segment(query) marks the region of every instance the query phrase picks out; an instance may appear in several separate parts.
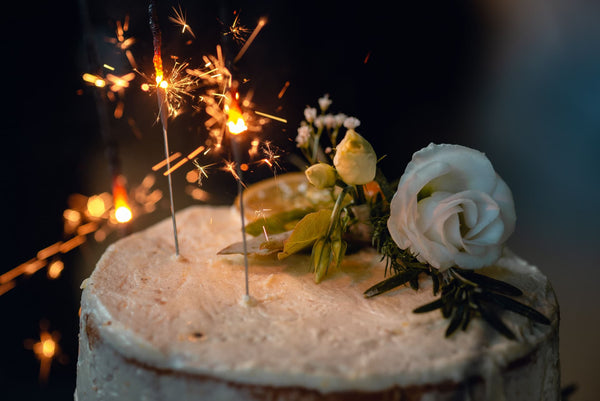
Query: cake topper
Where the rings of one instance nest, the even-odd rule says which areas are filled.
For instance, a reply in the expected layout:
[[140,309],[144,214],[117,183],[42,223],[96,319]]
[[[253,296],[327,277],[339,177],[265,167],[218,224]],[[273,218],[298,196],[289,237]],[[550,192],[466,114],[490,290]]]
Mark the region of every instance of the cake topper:
[[[332,200],[312,207],[293,210],[284,210],[248,224],[246,230],[257,238],[250,242],[253,254],[261,255],[277,253],[279,260],[300,252],[311,251],[310,266],[317,284],[326,278],[330,268],[338,268],[348,250],[368,246],[375,248],[385,263],[386,278],[365,291],[364,297],[371,298],[407,284],[417,291],[424,276],[431,280],[434,295],[440,295],[439,299],[415,309],[414,313],[424,313],[440,309],[444,317],[450,319],[445,336],[449,336],[459,329],[466,330],[473,317],[480,317],[507,338],[516,339],[515,335],[499,316],[499,310],[512,311],[540,324],[550,324],[550,320],[538,311],[514,298],[524,296],[519,288],[491,276],[487,270],[501,257],[506,241],[514,229],[516,217],[511,191],[482,152],[459,145],[433,144],[415,153],[397,184],[391,185],[379,167],[376,154],[370,143],[356,131],[361,121],[341,113],[335,115],[327,112],[332,100],[326,95],[319,99],[319,109],[307,107],[296,138],[297,145],[310,165],[305,171],[306,178],[313,187],[329,192]],[[267,225],[271,234],[278,234],[277,242],[257,237]],[[223,254],[240,252],[235,244],[219,252]],[[343,128],[346,132],[339,143],[338,137]]]

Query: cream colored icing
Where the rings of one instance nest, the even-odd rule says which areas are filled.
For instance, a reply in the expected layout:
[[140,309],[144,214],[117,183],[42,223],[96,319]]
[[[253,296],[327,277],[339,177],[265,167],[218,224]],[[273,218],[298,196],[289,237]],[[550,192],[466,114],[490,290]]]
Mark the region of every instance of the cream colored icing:
[[[362,294],[369,287],[384,278],[384,269],[378,254],[369,249],[347,256],[340,270],[333,272],[321,284],[315,284],[309,271],[307,255],[295,255],[279,262],[276,257],[249,258],[249,288],[253,303],[240,302],[245,294],[244,267],[242,255],[217,256],[219,250],[241,238],[239,215],[233,207],[196,207],[186,208],[177,215],[181,256],[175,259],[170,219],[121,240],[109,247],[86,284],[82,296],[82,330],[78,365],[77,394],[80,401],[98,399],[128,399],[123,393],[137,400],[135,390],[144,391],[141,369],[119,364],[117,360],[136,361],[139,365],[187,374],[204,376],[248,385],[310,388],[323,393],[354,390],[379,391],[392,387],[433,384],[451,381],[459,383],[470,377],[482,376],[486,384],[486,398],[490,400],[517,399],[507,397],[505,387],[527,387],[531,389],[522,399],[558,400],[559,381],[557,339],[558,305],[548,279],[537,269],[507,250],[495,266],[486,269],[489,274],[516,285],[526,293],[524,301],[552,319],[552,326],[539,325],[508,311],[503,318],[518,336],[518,341],[507,340],[478,319],[474,319],[466,331],[444,338],[447,322],[438,311],[414,315],[413,309],[434,299],[429,281],[423,281],[419,291],[404,287],[371,299],[365,299]],[[538,355],[527,370],[532,376],[513,377],[510,384],[499,373],[512,362],[529,355],[536,349]],[[94,345],[84,332],[87,316],[97,323],[99,343]],[[226,394],[213,399],[241,399],[231,389],[214,385],[215,394]],[[175,399],[188,399],[176,394],[182,385],[170,377],[168,394]],[[188,383],[181,392],[192,391]],[[90,395],[101,391],[101,398]]]

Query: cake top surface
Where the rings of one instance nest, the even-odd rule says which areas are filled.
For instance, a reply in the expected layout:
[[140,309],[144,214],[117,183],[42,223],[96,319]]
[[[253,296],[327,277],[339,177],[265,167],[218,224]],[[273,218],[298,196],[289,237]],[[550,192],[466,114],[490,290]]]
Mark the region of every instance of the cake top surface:
[[[249,306],[241,301],[245,293],[244,264],[242,255],[216,255],[219,250],[242,239],[239,215],[233,207],[192,206],[177,214],[181,257],[175,258],[170,219],[122,239],[109,247],[85,284],[82,300],[82,319],[91,314],[98,323],[99,337],[108,342],[127,359],[158,368],[255,384],[308,387],[327,392],[349,387],[361,390],[377,390],[399,385],[461,380],[466,374],[489,374],[513,361],[526,356],[552,332],[552,327],[537,324],[508,311],[505,320],[517,335],[517,341],[505,339],[479,319],[473,319],[468,329],[444,338],[447,322],[438,311],[414,315],[414,309],[435,299],[430,284],[425,280],[418,292],[404,287],[371,299],[365,299],[362,292],[385,277],[380,255],[370,249],[346,256],[339,270],[329,274],[323,282],[315,284],[307,255],[293,255],[281,261],[274,257],[252,257],[249,261],[249,289],[255,303]],[[558,308],[552,288],[543,273],[506,250],[504,256],[486,273],[522,288],[529,304],[550,318],[555,326],[558,320]]]

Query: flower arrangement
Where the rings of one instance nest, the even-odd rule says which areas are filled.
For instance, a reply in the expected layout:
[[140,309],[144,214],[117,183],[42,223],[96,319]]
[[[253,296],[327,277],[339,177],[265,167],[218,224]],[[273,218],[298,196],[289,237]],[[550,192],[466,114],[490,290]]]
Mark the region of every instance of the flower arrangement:
[[[257,237],[251,245],[256,253],[276,253],[279,259],[308,250],[311,254],[310,264],[317,284],[323,280],[332,266],[339,266],[349,247],[373,246],[386,262],[386,278],[365,292],[365,297],[370,298],[406,284],[417,291],[421,277],[430,277],[434,294],[440,298],[414,310],[415,314],[439,310],[449,321],[445,336],[449,336],[461,327],[465,331],[473,317],[480,317],[505,336],[514,340],[515,335],[499,317],[498,311],[504,309],[518,313],[540,324],[551,324],[543,314],[514,299],[524,293],[512,285],[485,275],[477,270],[493,264],[500,258],[505,242],[514,230],[516,218],[512,192],[483,153],[460,145],[431,144],[415,153],[396,186],[391,184],[377,166],[378,161],[375,151],[369,142],[355,130],[361,125],[358,119],[341,114],[327,113],[332,101],[327,94],[318,100],[320,112],[315,108],[307,107],[295,141],[309,164],[304,173],[310,184],[319,189],[330,191],[332,202],[318,208],[283,212],[271,216],[270,231],[278,235],[266,241]],[[258,235],[263,222],[253,222],[246,227],[249,234]],[[292,220],[294,225],[292,230],[286,230]],[[343,139],[338,140],[345,129]]]

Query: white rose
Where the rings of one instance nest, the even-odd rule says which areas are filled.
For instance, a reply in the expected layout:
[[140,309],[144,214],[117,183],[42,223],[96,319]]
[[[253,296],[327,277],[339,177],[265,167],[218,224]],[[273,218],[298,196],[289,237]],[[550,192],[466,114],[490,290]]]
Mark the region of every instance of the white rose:
[[398,189],[391,202],[389,219],[387,225],[392,238],[401,249],[408,249],[421,261],[441,270],[454,266],[470,269],[475,269],[493,264],[501,255],[503,245],[514,229],[516,218],[512,194],[508,186],[496,173],[487,157],[481,152],[458,145],[431,145],[415,153],[399,182]]

